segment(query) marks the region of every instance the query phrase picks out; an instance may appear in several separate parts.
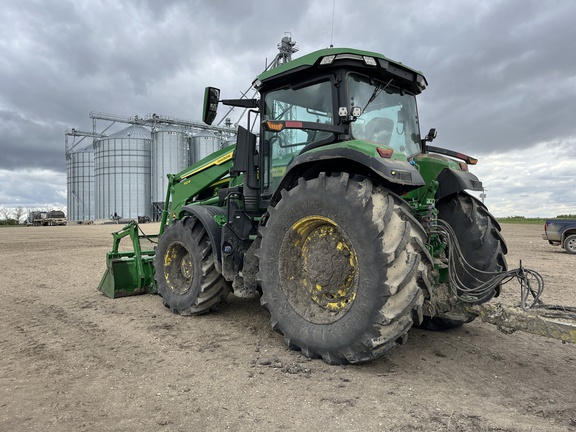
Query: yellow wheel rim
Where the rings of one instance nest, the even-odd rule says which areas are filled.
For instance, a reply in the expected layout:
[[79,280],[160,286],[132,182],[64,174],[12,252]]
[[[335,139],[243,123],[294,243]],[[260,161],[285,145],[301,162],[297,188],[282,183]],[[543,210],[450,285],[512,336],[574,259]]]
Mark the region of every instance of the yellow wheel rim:
[[189,289],[193,280],[194,266],[192,259],[184,245],[176,242],[169,246],[164,255],[164,276],[168,287],[177,294],[182,295],[186,293]]
[[281,260],[293,261],[293,265],[280,265],[281,277],[290,292],[289,300],[296,311],[307,319],[318,322],[331,322],[343,316],[350,307],[356,297],[358,284],[358,260],[354,247],[343,229],[332,220],[323,216],[314,215],[302,218],[292,225],[284,240],[281,250]]

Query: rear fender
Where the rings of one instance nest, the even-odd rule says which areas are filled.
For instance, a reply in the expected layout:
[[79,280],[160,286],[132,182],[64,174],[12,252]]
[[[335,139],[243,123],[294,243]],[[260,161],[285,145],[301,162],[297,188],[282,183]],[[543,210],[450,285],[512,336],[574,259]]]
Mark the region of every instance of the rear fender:
[[457,193],[466,190],[482,191],[483,187],[481,181],[473,174],[468,171],[458,171],[448,168],[446,168],[440,172],[436,179],[439,183],[436,199],[439,200],[449,195]]
[[293,160],[288,167],[286,172],[271,199],[272,206],[281,198],[280,192],[284,189],[289,189],[296,184],[300,176],[308,179],[316,177],[321,172],[345,172],[364,176],[376,181],[399,195],[425,185],[424,180],[416,168],[410,162],[383,158],[372,157],[357,150],[346,148],[340,148],[317,151],[300,155]]
[[574,226],[570,226],[561,230],[561,243],[563,243],[566,238],[568,236],[576,234],[576,229]]

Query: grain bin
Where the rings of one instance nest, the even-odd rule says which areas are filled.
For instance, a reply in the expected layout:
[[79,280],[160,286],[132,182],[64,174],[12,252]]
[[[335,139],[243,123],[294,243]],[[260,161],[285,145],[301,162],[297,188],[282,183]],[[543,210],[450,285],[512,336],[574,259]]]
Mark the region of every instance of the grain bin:
[[152,132],[151,155],[151,176],[152,184],[151,194],[152,202],[164,202],[167,188],[167,174],[175,174],[187,168],[189,164],[189,141],[187,133],[181,129],[175,127],[163,126]]
[[72,221],[93,220],[95,217],[95,197],[94,174],[94,153],[92,147],[76,152],[70,152],[66,154],[67,180],[67,210],[68,220]]
[[123,218],[137,218],[137,216],[152,215],[151,198],[151,133],[146,127],[133,125],[111,135],[96,141],[94,145],[94,165],[96,212],[96,219],[107,219],[116,214]]
[[210,131],[199,131],[193,135],[192,142],[192,147],[190,151],[191,160],[190,161],[190,165],[197,162],[220,149],[221,147],[221,138],[217,136],[217,135]]
[[222,142],[222,148],[227,147],[231,145],[236,144],[237,140],[237,136],[236,134],[233,134],[223,137]]

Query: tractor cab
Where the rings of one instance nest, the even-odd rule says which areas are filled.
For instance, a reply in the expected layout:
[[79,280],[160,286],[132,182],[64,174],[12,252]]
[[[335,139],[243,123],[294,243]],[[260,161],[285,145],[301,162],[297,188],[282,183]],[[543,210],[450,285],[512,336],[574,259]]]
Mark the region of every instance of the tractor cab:
[[[277,193],[282,187],[286,188],[313,165],[315,171],[327,164],[317,162],[330,160],[330,165],[336,169],[345,164],[345,172],[356,170],[395,185],[391,188],[401,193],[423,186],[424,182],[411,162],[414,156],[422,153],[422,142],[419,129],[416,95],[426,87],[426,80],[421,73],[376,53],[340,48],[332,48],[315,52],[265,72],[258,76],[253,85],[260,93],[260,100],[221,100],[224,105],[259,108],[255,113],[260,116],[258,157],[250,158],[243,155],[256,155],[256,149],[246,148],[255,145],[256,139],[252,132],[240,133],[234,165],[239,172],[249,172],[246,159],[255,160],[261,209],[266,209],[268,205],[278,199]],[[209,123],[214,120],[218,97],[206,97],[204,107],[204,121]],[[218,89],[208,88],[205,95],[219,95]]]

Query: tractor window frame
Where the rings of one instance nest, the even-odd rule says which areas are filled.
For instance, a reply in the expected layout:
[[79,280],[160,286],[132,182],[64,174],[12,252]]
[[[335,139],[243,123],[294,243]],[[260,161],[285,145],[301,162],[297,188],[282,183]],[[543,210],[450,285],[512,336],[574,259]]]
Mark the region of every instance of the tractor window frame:
[[[332,75],[324,75],[306,81],[295,86],[287,85],[267,91],[262,97],[262,106],[261,121],[269,120],[306,121],[323,122],[334,125],[340,120],[337,115],[338,95],[335,81]],[[263,146],[261,165],[261,190],[263,196],[269,196],[274,193],[276,188],[291,162],[307,146],[327,143],[335,141],[335,134],[330,132],[306,129],[285,129],[279,132],[261,130],[261,142]],[[285,109],[281,111],[281,104],[289,104]],[[311,99],[315,99],[314,103],[305,103]]]
[[[421,153],[421,144],[419,120],[416,97],[413,93],[395,85],[394,80],[384,81],[355,71],[347,72],[346,78],[348,95],[348,100],[351,106],[358,106],[364,111],[351,125],[350,131],[352,138],[384,145],[404,154],[409,158]],[[363,96],[359,98],[357,93],[362,83],[366,85]],[[372,102],[368,102],[371,96],[374,96]],[[370,128],[370,120],[375,126]]]

